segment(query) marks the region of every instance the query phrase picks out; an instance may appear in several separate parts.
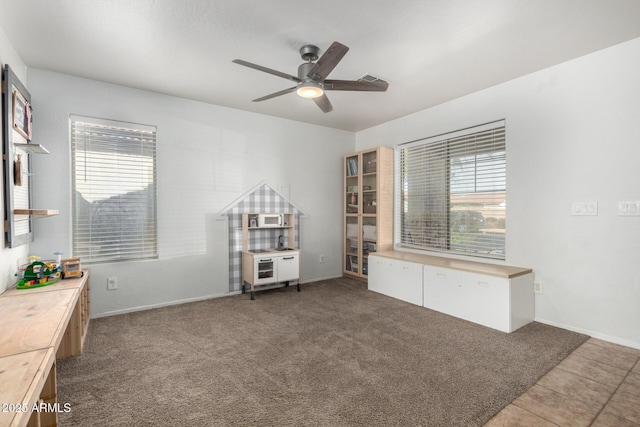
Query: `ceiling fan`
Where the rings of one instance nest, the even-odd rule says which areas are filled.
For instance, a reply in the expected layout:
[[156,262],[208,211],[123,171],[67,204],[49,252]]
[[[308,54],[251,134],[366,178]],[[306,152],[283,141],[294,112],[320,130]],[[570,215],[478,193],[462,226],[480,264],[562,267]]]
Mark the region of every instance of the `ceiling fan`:
[[238,59],[233,60],[232,62],[296,82],[296,86],[273,93],[253,100],[253,102],[259,102],[296,91],[299,96],[312,99],[323,112],[327,113],[333,110],[333,106],[324,92],[330,90],[355,91],[387,91],[388,83],[384,81],[374,81],[330,80],[326,78],[348,51],[348,47],[338,42],[334,42],[320,58],[319,55],[320,49],[313,45],[305,45],[300,48],[300,55],[305,62],[299,66],[297,76],[292,75]]

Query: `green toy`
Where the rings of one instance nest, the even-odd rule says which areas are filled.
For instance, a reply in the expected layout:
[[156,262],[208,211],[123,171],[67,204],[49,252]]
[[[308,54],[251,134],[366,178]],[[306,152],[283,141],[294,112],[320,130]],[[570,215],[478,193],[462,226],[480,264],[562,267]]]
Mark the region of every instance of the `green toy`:
[[23,277],[16,286],[17,289],[27,289],[47,286],[56,283],[57,279],[51,278],[58,272],[58,267],[39,261],[34,261],[25,268]]

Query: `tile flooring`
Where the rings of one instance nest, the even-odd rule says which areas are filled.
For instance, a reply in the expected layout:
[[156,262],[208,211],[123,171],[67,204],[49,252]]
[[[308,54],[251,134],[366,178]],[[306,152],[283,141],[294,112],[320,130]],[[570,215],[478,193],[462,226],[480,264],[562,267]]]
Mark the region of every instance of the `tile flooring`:
[[578,348],[542,378],[530,389],[511,403],[489,421],[484,427],[518,426],[523,427],[529,426],[542,427],[547,426],[640,427],[640,350],[625,347],[591,338]]

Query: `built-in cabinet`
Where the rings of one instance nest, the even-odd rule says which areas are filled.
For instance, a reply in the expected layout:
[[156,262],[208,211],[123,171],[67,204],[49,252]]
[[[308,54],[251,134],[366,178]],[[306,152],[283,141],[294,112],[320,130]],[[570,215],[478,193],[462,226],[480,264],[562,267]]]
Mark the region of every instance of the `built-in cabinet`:
[[[260,226],[258,219],[259,214],[251,213],[245,213],[242,217],[242,233],[243,237],[242,260],[242,293],[245,293],[245,283],[250,286],[251,300],[255,299],[255,286],[283,283],[287,287],[291,281],[298,281],[297,288],[300,292],[299,278],[300,274],[300,250],[295,247],[295,214],[281,214],[283,219],[282,224],[275,226]],[[259,237],[255,236],[261,231],[268,231],[265,235]]]
[[533,274],[531,269],[399,252],[389,251],[373,255],[369,257],[370,271],[368,286],[370,290],[408,302],[505,332],[511,332],[534,320]]
[[344,237],[343,270],[344,274],[361,278],[366,278],[369,273],[369,254],[379,251],[387,251],[393,247],[393,149],[389,147],[376,148],[346,155],[344,159]]

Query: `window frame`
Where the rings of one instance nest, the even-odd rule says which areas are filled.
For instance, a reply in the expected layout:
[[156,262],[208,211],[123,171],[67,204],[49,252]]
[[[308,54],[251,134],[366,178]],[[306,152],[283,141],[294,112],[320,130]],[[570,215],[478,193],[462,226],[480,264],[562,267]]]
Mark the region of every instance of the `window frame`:
[[[69,115],[69,134],[71,162],[71,239],[72,255],[81,259],[84,264],[158,259],[157,178],[157,126],[75,115]],[[84,174],[82,184],[78,173]]]
[[[394,249],[402,251],[433,252],[456,256],[465,256],[506,260],[506,248],[507,148],[505,119],[492,122],[401,144],[395,145]],[[502,216],[498,222],[504,230],[486,231],[483,226],[481,234],[471,234],[481,230],[453,230],[454,218],[479,216],[477,221],[485,225],[483,213],[467,208],[453,209],[459,206],[452,205],[452,194],[474,195],[478,199],[504,198],[496,211]],[[453,160],[466,157],[474,157],[474,166],[466,170],[473,172],[473,182],[476,192],[454,191],[452,169]],[[464,141],[485,138],[491,134],[491,139],[479,143],[473,151],[464,151],[460,148],[469,149]],[[489,180],[483,183],[478,180],[478,173],[484,169],[480,176]],[[470,245],[466,239],[473,238]],[[476,191],[483,186],[485,191]],[[478,164],[480,156],[485,158]],[[465,174],[464,167],[460,171]],[[459,239],[454,243],[454,237]]]

